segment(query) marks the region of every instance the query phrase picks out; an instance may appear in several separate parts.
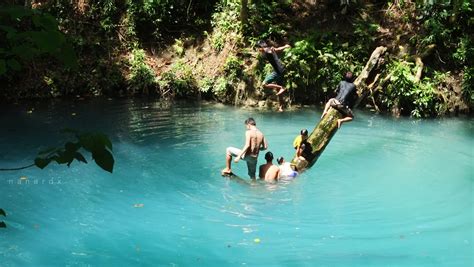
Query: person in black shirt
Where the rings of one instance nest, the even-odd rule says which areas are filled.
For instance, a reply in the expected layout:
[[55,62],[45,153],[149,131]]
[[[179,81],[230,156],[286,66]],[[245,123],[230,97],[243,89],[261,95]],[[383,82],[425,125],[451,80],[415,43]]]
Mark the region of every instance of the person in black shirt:
[[353,76],[352,72],[347,72],[345,75],[344,80],[339,83],[336,90],[337,96],[334,98],[329,99],[325,106],[323,113],[321,117],[322,118],[328,113],[329,107],[333,107],[343,114],[345,117],[337,120],[338,127],[339,129],[343,122],[351,121],[355,117],[351,109],[354,105],[357,98],[357,92],[356,87],[352,81],[353,80]]
[[263,82],[263,87],[275,90],[278,97],[279,103],[279,112],[283,111],[283,98],[280,96],[287,90],[283,87],[284,79],[284,75],[286,70],[284,66],[278,56],[276,52],[282,51],[287,48],[292,47],[288,44],[280,47],[269,47],[265,41],[259,41],[257,45],[258,45],[258,49],[261,54],[269,61],[273,68],[273,72],[266,76]]

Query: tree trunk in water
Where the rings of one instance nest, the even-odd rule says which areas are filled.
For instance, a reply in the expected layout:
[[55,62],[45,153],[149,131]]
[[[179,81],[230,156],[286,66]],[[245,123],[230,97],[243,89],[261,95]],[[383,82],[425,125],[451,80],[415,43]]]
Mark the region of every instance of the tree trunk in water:
[[[309,136],[307,141],[311,144],[312,150],[311,156],[305,160],[295,157],[293,159],[291,163],[295,166],[297,170],[301,172],[303,170],[309,168],[314,165],[338,129],[337,124],[337,120],[345,117],[339,111],[331,107],[328,112],[320,121]],[[369,94],[371,90],[378,82],[380,78],[380,69],[384,62],[384,58],[387,48],[382,46],[375,49],[362,72],[361,73],[354,82],[358,89],[359,97],[355,105],[357,105]]]
[[296,168],[300,172],[305,169],[309,168],[314,165],[317,160],[324,150],[338,129],[337,124],[337,120],[343,118],[343,116],[340,112],[335,109],[331,107],[328,112],[320,121],[316,126],[309,136],[307,141],[311,144],[312,150],[311,157],[305,160],[299,159],[296,156],[291,162]]

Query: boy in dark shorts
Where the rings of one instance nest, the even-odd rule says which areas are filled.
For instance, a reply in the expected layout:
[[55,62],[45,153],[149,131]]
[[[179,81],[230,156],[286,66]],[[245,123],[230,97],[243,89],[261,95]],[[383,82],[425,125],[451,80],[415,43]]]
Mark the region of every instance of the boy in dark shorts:
[[276,53],[290,47],[288,44],[280,47],[269,47],[265,41],[259,41],[257,45],[258,45],[258,49],[261,54],[266,58],[273,68],[273,72],[266,76],[263,82],[263,87],[275,90],[277,96],[279,101],[279,111],[283,111],[283,98],[280,96],[287,90],[283,87],[284,81],[284,75],[286,70],[278,56]]
[[337,120],[339,129],[343,122],[351,121],[354,117],[353,113],[351,109],[354,105],[355,101],[357,98],[357,92],[356,87],[352,81],[353,80],[353,76],[352,72],[347,72],[345,75],[344,80],[340,82],[336,90],[337,96],[334,98],[329,99],[325,106],[323,113],[321,117],[322,119],[326,115],[330,107],[332,107],[336,109],[346,117]]

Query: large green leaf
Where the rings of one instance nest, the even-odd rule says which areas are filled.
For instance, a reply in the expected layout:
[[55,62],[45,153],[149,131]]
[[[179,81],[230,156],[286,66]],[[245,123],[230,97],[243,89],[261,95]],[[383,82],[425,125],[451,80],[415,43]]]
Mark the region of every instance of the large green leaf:
[[51,159],[47,159],[38,157],[35,160],[35,164],[38,168],[43,169],[51,162]]
[[35,26],[40,27],[48,31],[54,31],[58,30],[58,25],[56,19],[52,16],[48,14],[42,14],[40,15],[34,15],[32,18],[32,20]]
[[7,7],[0,7],[0,14],[3,15],[9,15],[11,19],[11,20],[15,20],[20,19],[26,16],[31,16],[29,15],[33,14],[33,10],[25,8],[22,6],[11,6]]
[[56,52],[55,57],[62,62],[65,66],[70,68],[77,69],[78,65],[78,62],[77,57],[73,48],[71,44],[69,43],[64,43],[61,47],[58,54]]
[[0,26],[0,30],[1,30],[6,33],[7,33],[6,37],[8,38],[6,39],[13,39],[11,38],[17,34],[17,30],[14,28],[9,26],[1,25]]
[[84,156],[80,153],[78,152],[76,152],[75,155],[75,159],[81,162],[86,163],[87,163],[87,161]]
[[102,150],[106,148],[112,150],[112,144],[108,137],[104,134],[98,133],[85,133],[87,134],[82,134],[78,137],[82,146],[87,150],[91,152]]
[[2,209],[0,209],[0,215],[5,216],[6,216],[6,214],[4,210]]
[[106,149],[101,149],[103,150],[99,150],[92,153],[93,158],[98,166],[99,166],[103,169],[111,173],[113,172],[114,160],[114,159],[111,153]]
[[34,32],[29,32],[31,40],[40,50],[40,51],[50,53],[57,53],[58,51],[62,46],[65,41],[65,39],[63,35],[59,32],[55,31],[38,31]]

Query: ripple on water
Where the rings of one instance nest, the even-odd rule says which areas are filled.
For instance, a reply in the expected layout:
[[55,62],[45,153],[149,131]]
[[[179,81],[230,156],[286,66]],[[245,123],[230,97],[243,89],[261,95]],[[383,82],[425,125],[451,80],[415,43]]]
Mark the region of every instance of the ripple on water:
[[[225,162],[225,148],[230,145],[239,147],[244,143],[242,120],[253,115],[266,134],[274,155],[292,155],[294,151],[290,144],[301,127],[310,128],[318,114],[312,109],[279,114],[219,106],[175,103],[171,105],[150,101],[133,101],[79,103],[35,109],[31,116],[15,112],[2,116],[6,125],[0,136],[0,151],[14,151],[0,155],[0,166],[30,159],[30,151],[36,149],[43,139],[59,137],[55,129],[63,126],[93,128],[107,133],[113,138],[116,163],[113,175],[104,172],[94,165],[50,166],[43,171],[32,169],[16,174],[7,174],[7,180],[24,176],[31,179],[62,180],[62,185],[6,185],[0,187],[0,206],[8,211],[6,231],[0,231],[0,254],[6,266],[43,265],[183,265],[230,266],[239,265],[292,266],[468,266],[472,261],[472,188],[473,182],[472,121],[454,120],[418,121],[392,119],[359,112],[353,122],[345,124],[334,137],[315,166],[291,182],[273,184],[238,182],[221,177],[219,173]],[[245,162],[233,164],[233,170],[247,180]]]

